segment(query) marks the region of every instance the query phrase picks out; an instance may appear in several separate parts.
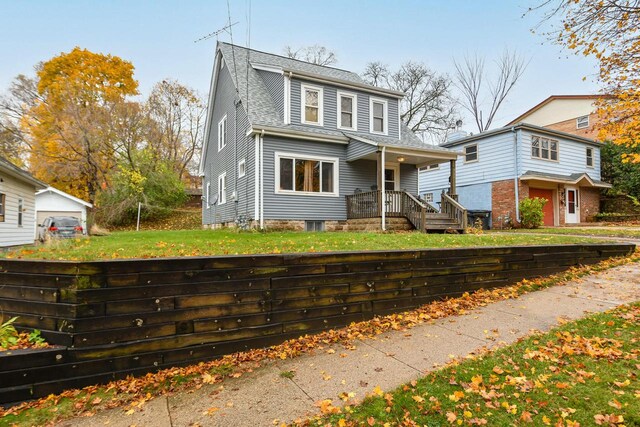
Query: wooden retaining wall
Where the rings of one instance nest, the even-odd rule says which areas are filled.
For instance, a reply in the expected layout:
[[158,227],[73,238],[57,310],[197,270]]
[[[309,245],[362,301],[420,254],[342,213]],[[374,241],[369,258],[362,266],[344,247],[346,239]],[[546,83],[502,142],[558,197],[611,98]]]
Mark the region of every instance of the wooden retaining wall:
[[213,358],[237,351],[271,345],[299,335],[342,326],[378,315],[413,308],[434,300],[482,288],[505,286],[519,280],[556,273],[575,265],[594,263],[610,257],[627,255],[635,249],[631,244],[578,245],[508,247],[270,255],[78,262],[0,260],[0,318],[19,316],[16,325],[24,329],[38,328],[49,342],[61,346],[52,349],[0,353],[0,403],[13,402],[43,396],[63,390]]

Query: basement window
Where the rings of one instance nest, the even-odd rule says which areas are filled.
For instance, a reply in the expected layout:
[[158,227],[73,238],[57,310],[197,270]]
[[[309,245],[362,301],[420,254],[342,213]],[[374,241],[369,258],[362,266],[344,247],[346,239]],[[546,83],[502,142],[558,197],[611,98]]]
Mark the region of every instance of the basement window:
[[311,221],[307,220],[306,222],[305,220],[305,231],[310,232],[320,232],[325,231],[325,222],[323,221]]

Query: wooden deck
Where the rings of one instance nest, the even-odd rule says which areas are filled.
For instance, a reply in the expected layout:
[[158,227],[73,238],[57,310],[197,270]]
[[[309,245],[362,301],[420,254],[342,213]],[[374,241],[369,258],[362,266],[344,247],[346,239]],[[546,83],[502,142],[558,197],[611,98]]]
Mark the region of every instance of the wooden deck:
[[366,192],[362,192],[346,196],[347,219],[375,218],[382,217],[383,211],[386,217],[406,217],[416,229],[425,232],[444,232],[449,231],[464,232],[467,224],[467,213],[465,208],[445,193],[442,194],[441,211],[424,201],[420,200],[406,191],[386,191],[377,190]]

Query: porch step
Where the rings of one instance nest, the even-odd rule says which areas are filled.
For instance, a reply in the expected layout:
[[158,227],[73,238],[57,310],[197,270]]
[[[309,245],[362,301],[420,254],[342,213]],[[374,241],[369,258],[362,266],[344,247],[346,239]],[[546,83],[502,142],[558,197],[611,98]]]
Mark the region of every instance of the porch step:
[[437,224],[431,223],[427,223],[425,232],[429,233],[431,232],[436,233],[442,233],[449,232],[462,233],[465,231],[460,228],[458,224],[454,222],[449,223],[443,223]]
[[426,219],[427,221],[435,219],[450,219],[450,217],[445,213],[426,213]]

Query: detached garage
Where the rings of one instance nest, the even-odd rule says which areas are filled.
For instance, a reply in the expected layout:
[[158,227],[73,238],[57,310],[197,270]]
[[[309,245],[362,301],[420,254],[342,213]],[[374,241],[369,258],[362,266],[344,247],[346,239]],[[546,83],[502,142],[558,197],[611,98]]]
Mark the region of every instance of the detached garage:
[[81,222],[83,229],[86,233],[87,208],[91,208],[92,204],[52,187],[47,188],[37,192],[35,198],[36,216],[37,224],[41,224],[45,218],[52,216],[68,216],[78,218]]

